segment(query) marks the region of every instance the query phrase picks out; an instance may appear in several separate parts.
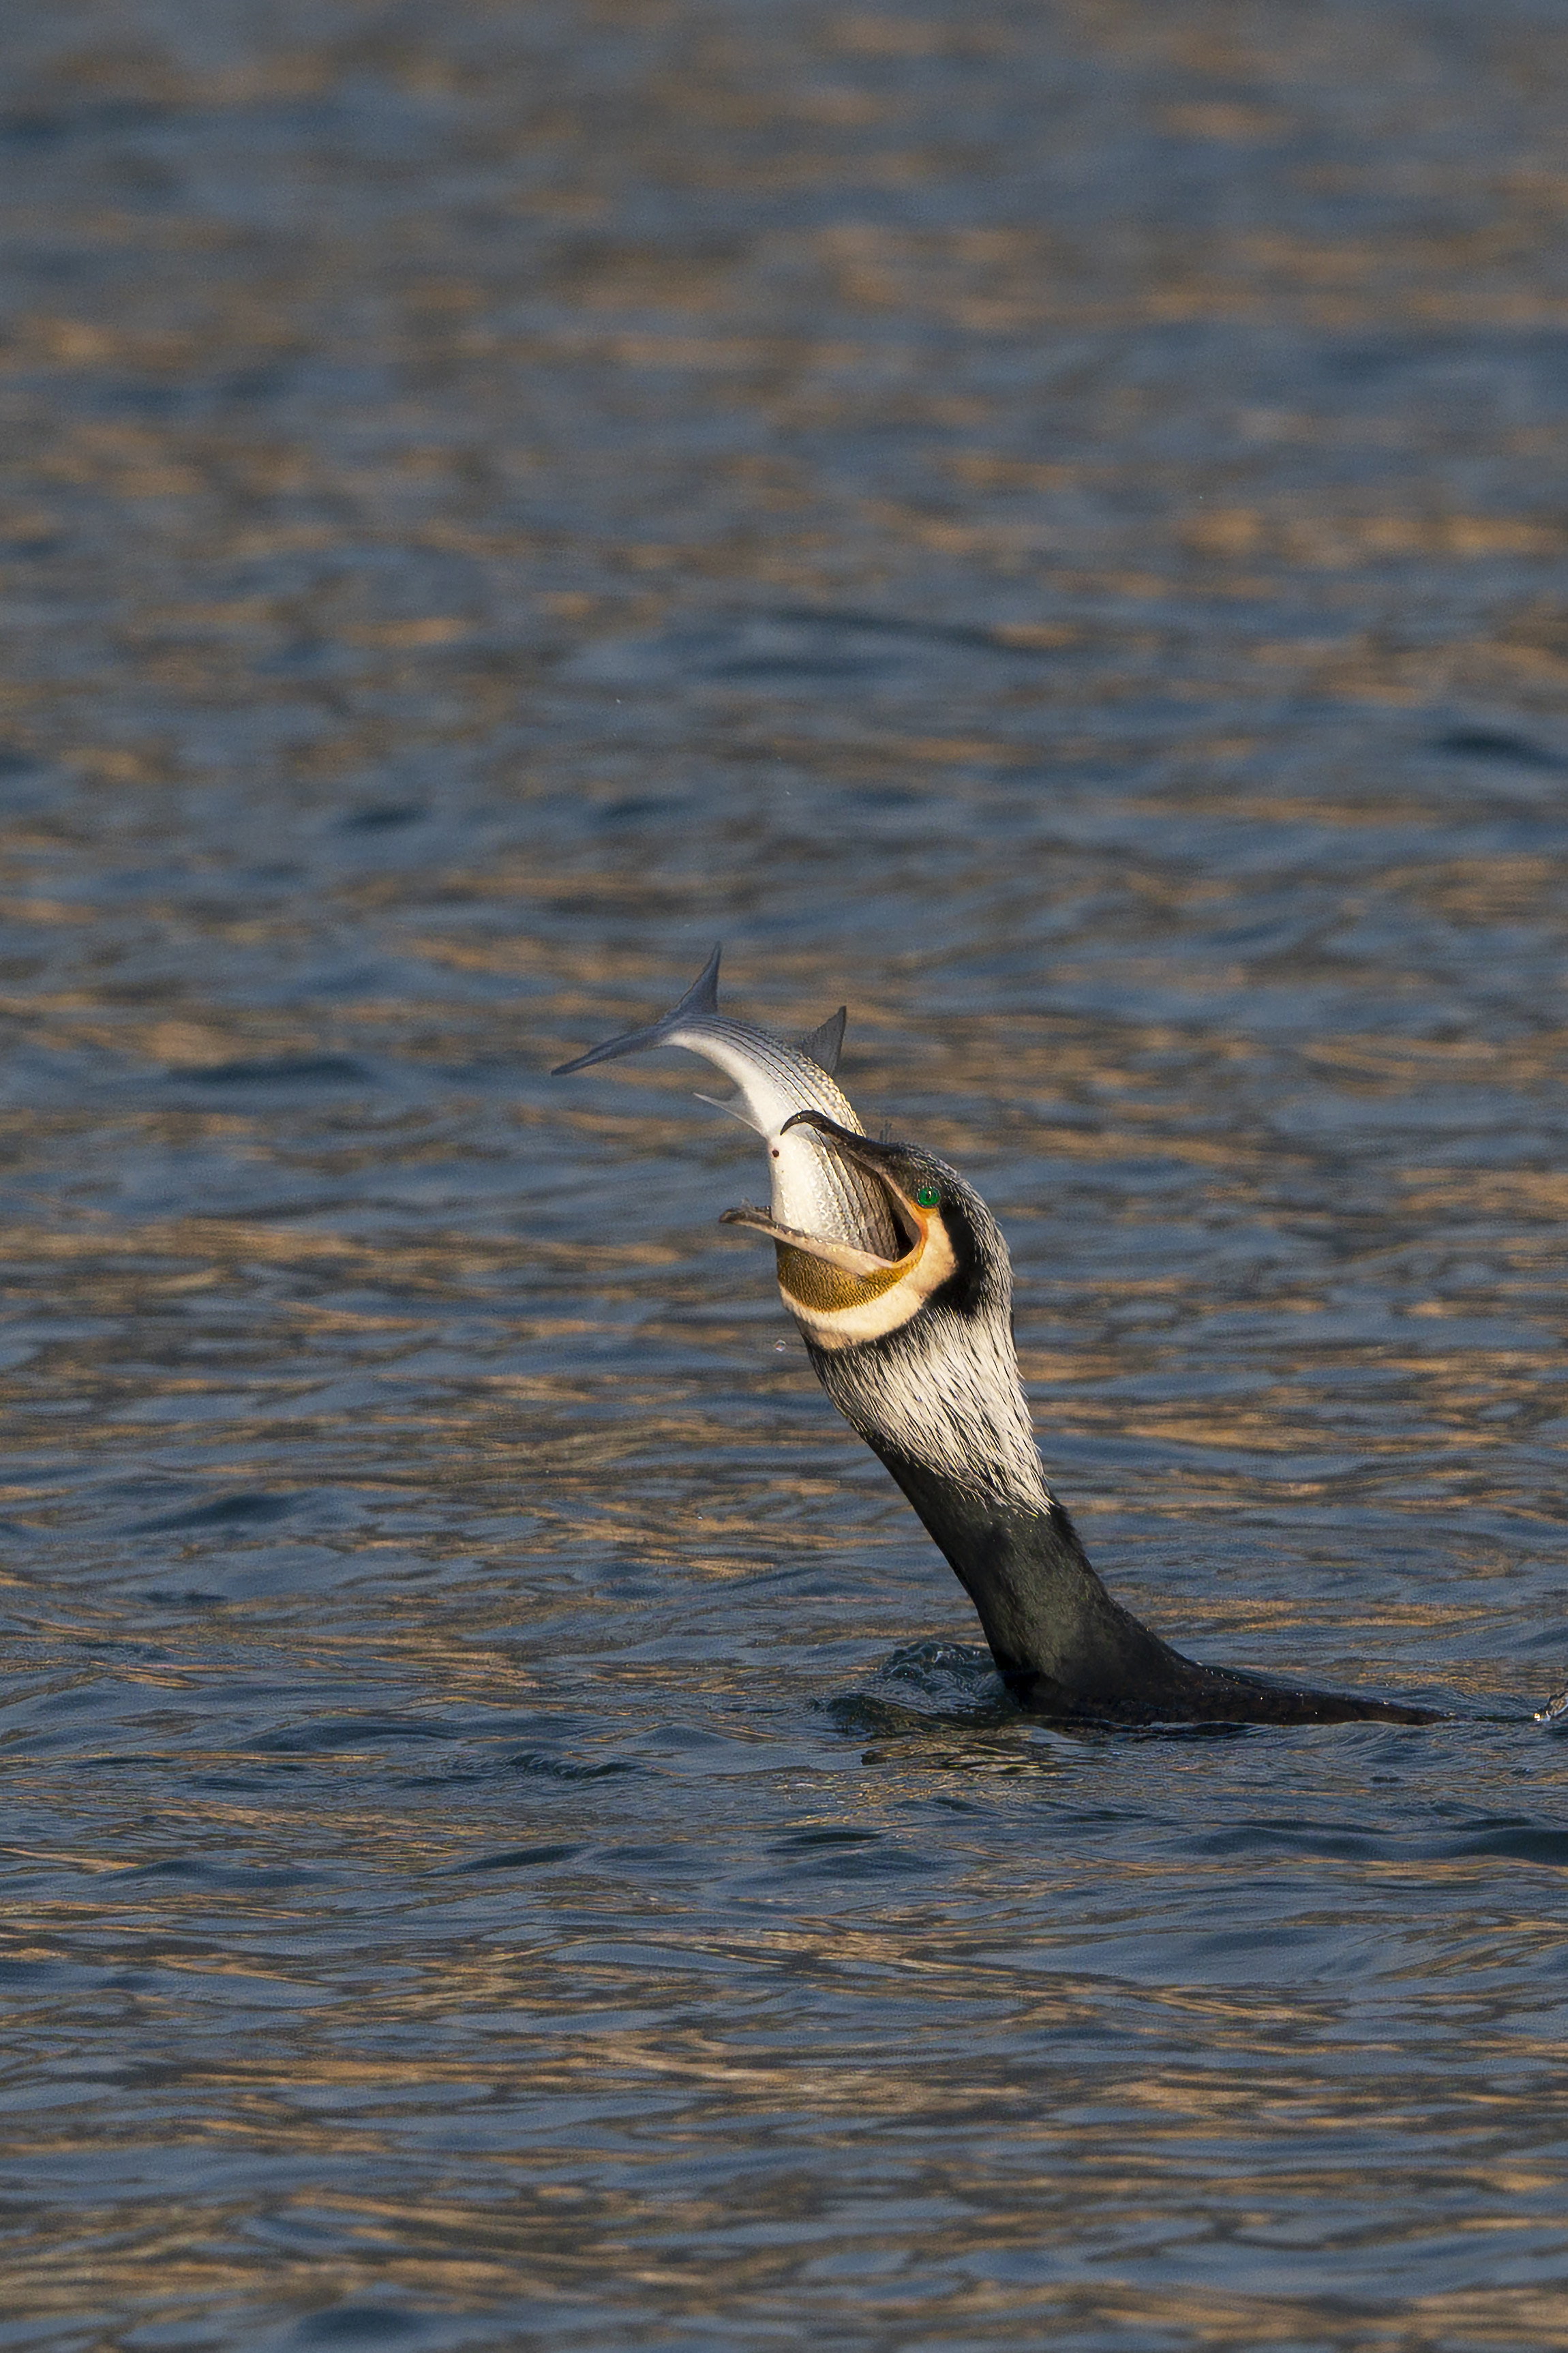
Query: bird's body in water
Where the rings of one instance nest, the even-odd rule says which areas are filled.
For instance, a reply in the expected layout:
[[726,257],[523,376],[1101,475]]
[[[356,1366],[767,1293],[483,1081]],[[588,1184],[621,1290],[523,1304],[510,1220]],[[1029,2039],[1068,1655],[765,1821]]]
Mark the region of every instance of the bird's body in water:
[[1433,1722],[1439,1713],[1421,1705],[1304,1688],[1186,1660],[1114,1600],[1089,1563],[1069,1515],[1048,1486],[1034,1439],[1013,1345],[1011,1270],[1005,1241],[984,1201],[956,1171],[917,1145],[868,1139],[834,1080],[843,1011],[796,1047],[717,1012],[718,950],[697,984],[665,1019],[561,1066],[563,1072],[655,1045],[679,1044],[713,1060],[737,1083],[737,1114],[764,1136],[772,1178],[772,1208],[726,1210],[724,1219],[774,1240],[780,1288],[824,1389],[900,1485],[973,1600],[998,1669],[1022,1705],[1058,1720],[1118,1724]]

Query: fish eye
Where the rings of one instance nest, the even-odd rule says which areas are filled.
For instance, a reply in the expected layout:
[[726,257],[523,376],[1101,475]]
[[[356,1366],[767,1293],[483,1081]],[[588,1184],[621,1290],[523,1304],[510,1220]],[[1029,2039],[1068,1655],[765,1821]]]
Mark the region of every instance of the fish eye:
[[912,1197],[916,1205],[924,1209],[937,1208],[941,1204],[941,1189],[933,1183],[927,1181],[917,1187]]

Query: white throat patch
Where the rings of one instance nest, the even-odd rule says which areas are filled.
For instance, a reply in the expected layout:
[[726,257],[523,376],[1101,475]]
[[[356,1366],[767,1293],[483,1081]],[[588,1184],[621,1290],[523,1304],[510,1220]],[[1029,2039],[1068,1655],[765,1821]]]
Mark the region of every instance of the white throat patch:
[[1035,1440],[1012,1337],[1010,1278],[1005,1245],[980,1202],[973,1201],[969,1216],[984,1219],[989,1277],[982,1293],[961,1308],[933,1296],[958,1270],[958,1261],[941,1216],[930,1219],[923,1249],[900,1282],[875,1296],[843,1308],[813,1310],[783,1293],[811,1347],[816,1368],[833,1402],[860,1435],[909,1459],[970,1493],[1000,1496],[1030,1512],[1049,1511],[1052,1502]]
[[858,1347],[815,1352],[817,1374],[836,1406],[862,1437],[903,1456],[972,1494],[1001,1497],[1029,1512],[1049,1511],[1052,1504],[1024,1397],[1007,1315],[973,1317],[939,1303],[878,1340]]

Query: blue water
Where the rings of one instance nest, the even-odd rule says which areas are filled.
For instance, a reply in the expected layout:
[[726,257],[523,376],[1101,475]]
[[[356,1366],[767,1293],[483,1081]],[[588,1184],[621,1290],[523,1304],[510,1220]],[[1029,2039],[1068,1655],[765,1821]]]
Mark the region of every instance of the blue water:
[[[1567,1751],[1529,1718],[1568,1678],[1563,1467],[1568,675],[1561,136],[1568,29],[1541,5],[241,5],[86,0],[7,21],[0,124],[0,892],[4,1099],[5,2052],[0,2346],[117,2353],[324,2346],[1135,2353],[1538,2348],[1564,2335]],[[847,1002],[850,1095],[973,1176],[1014,1248],[1021,1352],[1047,1465],[1116,1594],[1194,1655],[1449,1707],[1442,1726],[1068,1737],[1009,1706],[961,1592],[891,1485],[817,1392],[757,1245],[715,1221],[761,1182],[746,1136],[690,1100],[702,1069],[674,1055],[551,1082],[549,1065],[668,1005],[721,937],[732,1009],[797,1030]]]

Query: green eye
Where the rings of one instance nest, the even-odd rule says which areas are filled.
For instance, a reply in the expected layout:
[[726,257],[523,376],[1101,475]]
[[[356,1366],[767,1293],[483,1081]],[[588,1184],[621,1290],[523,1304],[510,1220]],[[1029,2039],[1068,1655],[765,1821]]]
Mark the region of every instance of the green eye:
[[931,1183],[928,1182],[920,1186],[913,1194],[914,1203],[923,1209],[933,1209],[941,1205],[941,1193],[939,1187]]

